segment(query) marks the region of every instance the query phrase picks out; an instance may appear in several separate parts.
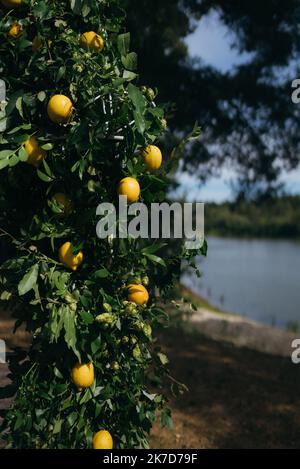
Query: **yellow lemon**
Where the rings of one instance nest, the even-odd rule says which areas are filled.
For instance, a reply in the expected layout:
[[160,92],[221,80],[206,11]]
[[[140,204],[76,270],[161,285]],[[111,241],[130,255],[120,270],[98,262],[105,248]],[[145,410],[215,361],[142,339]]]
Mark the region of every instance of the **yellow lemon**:
[[42,149],[40,147],[37,139],[33,136],[31,136],[28,140],[24,142],[24,147],[28,155],[27,163],[32,165],[37,168],[42,162],[46,155],[46,152]]
[[11,39],[17,39],[22,33],[22,26],[20,24],[16,23],[14,23],[11,27],[8,33],[8,37]]
[[72,213],[73,207],[72,201],[63,193],[56,193],[53,197],[54,200],[63,207],[63,212],[57,215],[60,216],[68,216]]
[[60,247],[59,252],[59,259],[61,263],[62,263],[71,269],[71,270],[76,271],[83,261],[83,253],[84,252],[80,251],[75,255],[72,251],[72,245],[70,242],[66,242]]
[[104,430],[102,430],[94,434],[93,439],[93,449],[104,449],[108,450],[113,449],[113,440],[111,435],[108,431]]
[[139,284],[135,285],[136,284],[132,284],[127,287],[128,291],[128,299],[129,301],[138,305],[143,305],[147,303],[149,299],[149,295],[147,290],[143,285]]
[[102,37],[96,33],[92,31],[88,32],[86,32],[81,36],[80,41],[81,46],[87,49],[91,49],[95,51],[96,52],[101,52],[104,47],[104,41]]
[[40,50],[43,44],[42,41],[40,37],[37,36],[33,39],[32,44],[32,48],[34,52],[35,50],[35,52],[39,50],[39,48]]
[[49,118],[55,123],[63,123],[68,121],[72,113],[73,107],[72,101],[68,97],[64,95],[55,95],[51,97],[48,103],[47,110]]
[[151,145],[149,145],[144,149],[143,154],[145,163],[149,171],[157,170],[161,167],[162,161],[162,154],[160,150],[157,146]]
[[82,364],[78,363],[72,368],[71,373],[72,380],[75,385],[78,389],[84,389],[89,387],[93,385],[94,379],[94,366],[91,362],[87,364]]
[[4,6],[8,8],[12,8],[20,6],[22,2],[22,0],[1,0],[1,2]]
[[120,181],[118,189],[118,194],[120,195],[127,196],[127,201],[130,203],[136,202],[139,198],[140,194],[140,186],[137,180],[131,177],[126,177]]

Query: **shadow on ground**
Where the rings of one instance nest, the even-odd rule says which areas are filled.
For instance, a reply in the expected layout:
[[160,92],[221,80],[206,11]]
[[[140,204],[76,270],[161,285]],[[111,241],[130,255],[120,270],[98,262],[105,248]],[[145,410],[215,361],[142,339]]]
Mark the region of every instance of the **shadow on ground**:
[[167,330],[160,340],[169,355],[172,375],[187,385],[190,391],[170,403],[173,411],[174,431],[161,430],[157,423],[152,432],[151,447],[156,448],[300,448],[300,365],[294,365],[289,358],[276,357],[214,341],[200,336],[184,333],[180,329]]

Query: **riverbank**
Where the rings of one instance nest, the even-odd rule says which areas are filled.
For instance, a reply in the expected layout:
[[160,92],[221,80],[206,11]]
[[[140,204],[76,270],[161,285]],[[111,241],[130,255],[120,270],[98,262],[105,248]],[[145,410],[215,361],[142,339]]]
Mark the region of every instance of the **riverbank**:
[[[178,313],[175,308],[171,308],[170,313],[173,318],[179,317],[179,321],[182,321],[181,326],[188,332],[193,333],[195,331],[211,339],[227,342],[238,347],[244,347],[261,352],[279,356],[291,357],[292,348],[291,345],[293,340],[300,337],[300,333],[288,331],[274,327],[268,326],[236,314],[224,312],[210,304],[209,302],[186,287],[181,285],[177,288],[182,297],[187,303],[181,305]],[[192,303],[195,307],[190,307]]]

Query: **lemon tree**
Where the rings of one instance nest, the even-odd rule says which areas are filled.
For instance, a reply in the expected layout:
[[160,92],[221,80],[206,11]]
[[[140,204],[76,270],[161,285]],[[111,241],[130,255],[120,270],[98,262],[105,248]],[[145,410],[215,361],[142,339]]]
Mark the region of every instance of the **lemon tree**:
[[136,54],[130,50],[130,35],[123,30],[124,13],[119,0],[1,0],[0,36],[1,40],[0,73],[6,85],[6,100],[0,103],[0,236],[1,249],[0,298],[5,307],[12,309],[18,328],[23,322],[33,338],[29,351],[16,350],[10,361],[12,384],[1,393],[2,397],[15,396],[11,409],[6,413],[2,426],[2,436],[12,448],[139,448],[148,446],[148,434],[159,410],[163,425],[171,425],[170,412],[159,389],[167,372],[167,359],[153,339],[156,328],[167,323],[167,316],[155,300],[154,291],[159,285],[162,297],[178,277],[181,258],[191,260],[195,252],[185,252],[183,246],[163,259],[164,246],[159,242],[124,239],[98,239],[96,235],[96,208],[100,202],[117,202],[119,194],[128,195],[128,204],[140,200],[148,204],[164,200],[168,182],[167,172],[177,157],[163,150],[163,134],[166,127],[165,108],[154,104],[155,92],[138,82]]

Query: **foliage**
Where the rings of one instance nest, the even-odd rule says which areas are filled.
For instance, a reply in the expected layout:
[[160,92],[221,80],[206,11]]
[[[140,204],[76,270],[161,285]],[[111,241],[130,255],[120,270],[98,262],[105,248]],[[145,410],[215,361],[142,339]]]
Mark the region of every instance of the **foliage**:
[[[287,170],[296,168],[299,163],[299,136],[298,127],[300,107],[291,102],[291,83],[299,74],[299,26],[300,10],[298,0],[245,0],[241,1],[229,0],[166,0],[162,1],[128,0],[128,24],[133,33],[133,40],[138,53],[141,77],[144,82],[160,88],[160,99],[176,103],[174,108],[169,109],[169,114],[174,116],[170,124],[171,130],[183,132],[194,120],[201,122],[204,130],[201,140],[193,142],[192,149],[185,153],[184,168],[202,180],[213,174],[219,174],[220,167],[229,165],[238,172],[240,186],[236,189],[246,193],[256,187],[260,190],[277,189],[277,180],[283,167]],[[208,17],[217,18],[221,26],[228,28],[231,45],[241,56],[243,64],[233,67],[228,74],[207,64],[200,58],[190,58],[185,40],[197,27],[200,20],[205,22]],[[198,47],[210,49],[209,38],[207,42]],[[212,20],[211,27],[218,27]]]
[[205,213],[206,229],[207,233],[223,236],[265,237],[278,238],[300,238],[300,196],[283,196],[256,202],[247,202],[243,201],[230,203],[230,202],[219,204],[212,203],[206,204]]
[[[167,359],[155,342],[151,332],[167,322],[167,316],[154,299],[155,286],[163,285],[162,293],[179,273],[180,258],[186,255],[182,245],[171,259],[162,260],[162,245],[157,241],[145,243],[131,238],[100,240],[96,237],[96,207],[103,201],[116,202],[118,182],[125,176],[138,178],[142,191],[141,200],[146,203],[163,201],[168,184],[167,171],[171,166],[171,158],[164,154],[165,164],[155,175],[147,172],[140,151],[161,137],[165,128],[164,107],[156,107],[148,90],[137,85],[137,55],[130,50],[130,35],[123,30],[124,11],[119,0],[24,0],[21,7],[11,10],[1,8],[0,34],[1,38],[1,74],[7,85],[7,101],[1,104],[0,164],[0,225],[2,262],[0,274],[0,299],[12,309],[17,320],[16,327],[25,322],[34,340],[28,352],[16,351],[10,363],[13,386],[1,391],[1,398],[17,392],[13,407],[7,412],[2,426],[9,445],[15,448],[90,448],[93,434],[103,428],[111,432],[116,447],[148,447],[147,436],[159,408],[163,424],[171,425],[169,409],[165,407],[165,398],[157,392],[167,372]],[[55,124],[47,117],[47,104],[52,94],[64,94],[72,100],[74,109],[71,119],[65,124]],[[78,392],[71,381],[70,371],[76,362],[85,363],[94,362],[96,378],[93,387]],[[148,282],[149,275],[151,300],[147,306],[138,307],[128,313],[126,287],[131,282]],[[85,258],[77,271],[72,272],[58,261],[58,248],[70,240],[75,254],[82,249]],[[28,157],[23,144],[32,136],[36,137],[40,148],[48,154],[38,169],[26,163]],[[92,29],[105,39],[105,48],[100,54],[80,47],[80,35]],[[61,204],[52,197],[57,193],[64,193],[71,200],[73,209],[66,215]],[[7,33],[14,21],[22,25],[22,34],[14,40],[8,40]],[[33,50],[32,45],[36,37],[40,46]]]

